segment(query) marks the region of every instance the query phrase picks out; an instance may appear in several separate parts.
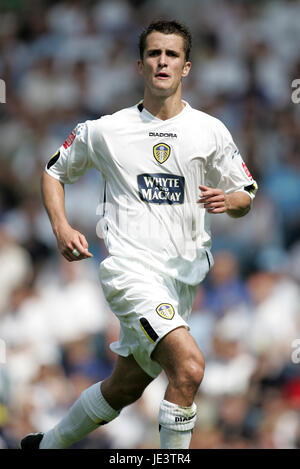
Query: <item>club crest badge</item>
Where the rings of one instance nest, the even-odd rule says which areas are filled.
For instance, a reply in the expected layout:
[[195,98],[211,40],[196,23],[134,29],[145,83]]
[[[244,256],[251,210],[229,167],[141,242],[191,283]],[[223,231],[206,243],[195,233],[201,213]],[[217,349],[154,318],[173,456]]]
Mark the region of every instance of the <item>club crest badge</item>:
[[157,162],[161,164],[165,162],[169,157],[171,152],[171,150],[170,146],[164,143],[159,143],[153,147],[153,153],[155,158]]
[[164,304],[160,304],[156,309],[156,313],[157,311],[158,315],[165,319],[171,320],[174,316],[175,312],[171,304],[170,304],[162,303]]

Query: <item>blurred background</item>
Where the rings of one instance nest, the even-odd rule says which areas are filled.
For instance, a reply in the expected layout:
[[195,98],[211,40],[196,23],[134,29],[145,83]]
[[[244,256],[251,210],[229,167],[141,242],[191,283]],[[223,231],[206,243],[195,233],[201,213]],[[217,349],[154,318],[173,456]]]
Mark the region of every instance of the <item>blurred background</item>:
[[[192,106],[221,119],[230,130],[259,188],[251,213],[243,219],[235,220],[223,215],[212,216],[214,267],[199,289],[191,317],[191,332],[207,359],[205,377],[197,395],[198,417],[191,448],[300,448],[300,157],[300,105],[292,102],[292,81],[300,77],[300,0],[187,0],[180,2],[169,0],[31,0],[0,0],[0,78],[6,82],[6,103],[0,106],[0,448],[17,448],[20,437],[29,432],[47,430],[58,421],[85,388],[109,375],[116,358],[107,345],[118,337],[118,323],[106,305],[98,280],[98,265],[107,255],[104,243],[96,236],[98,194],[101,183],[98,173],[91,171],[73,186],[66,186],[69,223],[86,234],[94,259],[70,264],[60,256],[40,196],[40,177],[45,164],[77,124],[137,103],[143,97],[143,83],[136,71],[138,35],[153,18],[179,19],[187,23],[193,33],[192,72],[184,84],[184,97]],[[99,429],[74,446],[78,448],[159,448],[157,416],[159,404],[167,384],[163,374],[152,383],[138,402],[126,408],[118,419]]]

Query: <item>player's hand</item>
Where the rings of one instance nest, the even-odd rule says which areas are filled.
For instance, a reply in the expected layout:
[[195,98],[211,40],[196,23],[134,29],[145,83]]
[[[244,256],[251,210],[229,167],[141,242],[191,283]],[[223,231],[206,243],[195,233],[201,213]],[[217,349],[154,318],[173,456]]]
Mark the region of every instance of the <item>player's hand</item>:
[[199,199],[196,203],[202,204],[207,211],[207,212],[215,214],[219,213],[223,213],[227,211],[226,196],[221,189],[211,188],[200,184],[199,189],[201,190],[201,194]]
[[70,262],[77,261],[93,257],[93,256],[88,250],[88,244],[85,236],[78,231],[74,229],[69,225],[65,225],[59,228],[55,233],[57,240],[58,247],[62,255]]

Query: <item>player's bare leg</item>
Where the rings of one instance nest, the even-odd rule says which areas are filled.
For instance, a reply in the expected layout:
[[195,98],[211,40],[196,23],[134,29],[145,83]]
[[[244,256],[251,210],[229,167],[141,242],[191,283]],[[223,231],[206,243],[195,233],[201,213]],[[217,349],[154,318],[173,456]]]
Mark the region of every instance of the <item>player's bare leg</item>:
[[182,327],[172,331],[163,338],[158,344],[152,355],[155,360],[160,364],[165,371],[167,375],[169,383],[167,387],[165,395],[160,407],[159,421],[161,429],[160,432],[161,448],[188,448],[190,443],[192,432],[196,418],[196,406],[193,401],[196,393],[203,378],[205,362],[202,354],[195,341],[186,329]]
[[114,409],[119,410],[128,405],[136,401],[142,394],[145,389],[153,379],[139,367],[132,355],[128,357],[123,357],[119,356],[117,360],[116,365],[111,376],[103,381],[101,384],[101,391],[106,400]]
[[172,331],[168,334],[159,342],[151,357],[160,364],[166,373],[168,378],[169,383],[165,395],[166,399],[176,404],[184,406],[189,406],[193,403],[194,397],[198,389],[203,377],[205,364],[203,356],[198,346],[192,336],[183,326]]
[[58,449],[67,448],[101,425],[106,424],[118,416],[122,408],[136,401],[141,395],[146,387],[153,379],[142,370],[137,364],[132,356],[126,357],[122,357],[118,356],[114,370],[111,376],[102,382],[97,383],[86,389],[76,401],[62,420],[52,429],[44,435],[39,445],[39,449]]

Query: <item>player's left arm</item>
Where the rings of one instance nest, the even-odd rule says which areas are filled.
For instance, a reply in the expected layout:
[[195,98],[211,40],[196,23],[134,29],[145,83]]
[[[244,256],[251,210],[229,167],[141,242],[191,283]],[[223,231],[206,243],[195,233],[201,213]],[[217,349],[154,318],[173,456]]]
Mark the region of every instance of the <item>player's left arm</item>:
[[223,123],[215,119],[214,124],[214,135],[216,144],[215,151],[207,161],[206,172],[204,181],[206,185],[200,185],[199,188],[201,192],[197,202],[203,205],[207,212],[212,214],[227,213],[230,217],[237,218],[245,216],[250,210],[258,188],[256,181],[253,178],[232,138],[230,133]]
[[207,212],[215,214],[222,213],[226,213],[230,216],[234,218],[239,218],[244,216],[250,211],[251,207],[251,198],[246,192],[238,191],[226,194],[222,189],[216,188],[212,188],[202,185],[199,186],[201,193],[199,200],[198,199],[197,203],[202,204],[207,211]]

